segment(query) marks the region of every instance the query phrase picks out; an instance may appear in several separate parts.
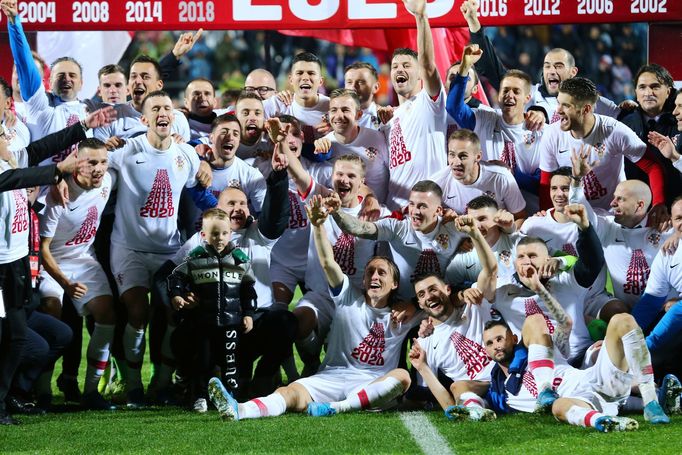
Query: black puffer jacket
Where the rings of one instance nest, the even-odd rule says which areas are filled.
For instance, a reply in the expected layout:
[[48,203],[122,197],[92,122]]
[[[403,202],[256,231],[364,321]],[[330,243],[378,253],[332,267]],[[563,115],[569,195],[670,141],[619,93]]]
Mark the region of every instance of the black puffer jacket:
[[179,296],[184,298],[189,291],[194,293],[200,305],[193,311],[199,322],[212,326],[240,326],[244,316],[253,316],[256,309],[257,296],[254,287],[255,281],[251,271],[251,263],[249,257],[231,243],[219,254],[210,244],[193,249],[183,263],[176,267],[168,279],[169,294],[173,297]]

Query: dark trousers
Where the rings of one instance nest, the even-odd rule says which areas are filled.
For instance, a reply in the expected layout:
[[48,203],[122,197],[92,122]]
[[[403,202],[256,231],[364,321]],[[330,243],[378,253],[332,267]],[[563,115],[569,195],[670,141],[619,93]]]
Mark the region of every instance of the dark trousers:
[[256,311],[253,329],[248,333],[243,335],[238,350],[239,364],[245,369],[247,365],[252,365],[257,358],[261,357],[254,373],[254,377],[261,378],[271,377],[279,370],[281,363],[293,354],[293,345],[297,329],[297,319],[291,312],[284,310],[265,310]]
[[25,307],[31,297],[32,291],[28,256],[10,263],[0,264],[0,288],[3,295],[6,317],[0,320],[0,413],[5,411],[5,400],[13,379],[15,372],[21,362],[21,356],[26,344],[27,336],[27,328]]

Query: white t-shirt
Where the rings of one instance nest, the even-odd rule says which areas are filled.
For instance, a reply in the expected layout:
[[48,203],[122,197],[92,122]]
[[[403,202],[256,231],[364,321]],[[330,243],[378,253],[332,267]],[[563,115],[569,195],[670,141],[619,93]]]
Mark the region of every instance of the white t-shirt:
[[362,115],[358,122],[361,127],[376,130],[378,130],[380,125],[380,121],[377,115],[377,106],[373,101],[368,108],[362,110]]
[[481,305],[466,305],[460,309],[456,307],[450,317],[442,323],[434,326],[434,332],[427,338],[419,338],[419,344],[426,353],[426,357],[429,368],[437,375],[439,370],[453,381],[468,380],[488,381],[494,363],[487,354],[482,344],[484,324],[490,320],[490,312],[491,306],[485,299]]
[[388,241],[390,246],[393,259],[400,272],[400,278],[399,295],[403,298],[412,298],[415,294],[412,279],[418,276],[432,272],[443,276],[447,266],[454,255],[460,242],[465,236],[456,230],[453,223],[442,224],[441,219],[433,230],[427,234],[414,230],[409,219],[398,220],[393,218],[384,218],[376,222],[378,241]]
[[406,101],[397,108],[387,126],[383,128],[389,145],[389,186],[387,204],[390,210],[399,209],[407,205],[412,186],[419,181],[427,179],[439,170],[447,166],[446,142],[447,118],[445,107],[446,96],[442,87],[438,98],[434,101],[425,90],[420,91],[414,98]]
[[579,234],[579,230],[576,224],[570,221],[564,223],[560,223],[554,218],[555,208],[547,210],[545,216],[533,216],[526,219],[521,227],[520,232],[526,236],[532,236],[541,238],[545,243],[551,255],[559,251],[575,256],[577,256],[576,244]]
[[[526,106],[526,108],[536,105],[544,108],[548,116],[548,122],[552,124],[557,122],[561,119],[559,115],[556,111],[558,106],[557,96],[545,96],[539,91],[540,84],[535,84],[532,88],[530,101]],[[600,96],[595,107],[595,113],[614,118],[618,117],[620,113],[620,108],[612,101],[604,97]]]
[[254,165],[254,160],[262,156],[267,156],[271,154],[274,148],[274,146],[266,134],[263,134],[260,140],[256,141],[253,145],[247,145],[241,142],[236,153],[237,157],[238,157],[245,161],[250,165]]
[[120,246],[137,251],[163,254],[174,253],[181,246],[180,235],[177,224],[180,195],[183,187],[192,187],[196,185],[195,176],[199,167],[199,159],[194,149],[189,145],[172,143],[168,149],[164,151],[152,148],[145,134],[127,141],[125,146],[121,149],[109,154],[109,166],[118,172],[119,179],[115,212],[116,216],[111,241],[113,245]]
[[[248,227],[236,231],[232,231],[231,242],[246,253],[250,259],[251,263],[251,269],[254,275],[255,281],[255,290],[257,294],[257,305],[259,309],[265,309],[271,307],[273,303],[273,297],[271,288],[270,269],[270,261],[271,251],[274,245],[277,240],[267,239],[258,229],[258,222],[254,221]],[[178,250],[173,259],[174,264],[179,264],[183,262],[192,250],[202,244],[201,234],[197,232]]]
[[31,138],[30,133],[26,125],[17,118],[15,126],[11,128],[7,127],[3,120],[1,127],[5,134],[5,138],[8,143],[8,150],[14,153],[26,148],[31,142]]
[[[507,392],[507,403],[510,408],[523,412],[530,413],[534,412],[537,404],[537,397],[540,391],[537,388],[534,377],[527,368],[523,375],[522,381],[522,385],[517,395],[513,395]],[[570,392],[576,389],[581,382],[584,375],[587,370],[578,370],[564,363],[559,364],[555,358],[554,376],[553,385],[560,396],[570,396]]]
[[[147,133],[148,127],[141,122],[142,113],[136,110],[130,101],[129,103],[113,105],[117,112],[117,120],[106,126],[94,129],[94,137],[99,139],[105,141],[114,136],[124,139],[130,139]],[[172,132],[179,135],[186,141],[190,141],[190,129],[187,119],[181,111],[174,109],[174,119],[171,128]]]
[[65,207],[53,199],[51,193],[46,196],[46,206],[43,214],[40,219],[40,237],[52,238],[50,250],[55,259],[74,259],[88,252],[94,257],[94,250],[93,245],[102,214],[115,183],[116,177],[110,172],[106,172],[100,187],[86,190],[76,184],[73,178],[67,178],[66,181],[69,193],[69,200]]
[[[465,283],[475,283],[482,268],[476,250],[455,255],[446,270],[446,281],[456,286]],[[515,247],[522,236],[518,233],[507,234],[501,233],[497,241],[491,248],[498,262],[498,280],[507,280],[515,273],[514,260],[516,256]]]
[[359,156],[365,164],[365,184],[372,189],[379,202],[383,204],[386,200],[389,177],[388,160],[388,152],[386,140],[383,134],[373,129],[365,128],[361,127],[358,135],[355,140],[348,144],[343,144],[338,142],[334,133],[332,131],[323,138],[330,140],[332,144],[331,151],[332,152],[331,161],[333,162],[339,157],[348,154]]
[[[29,218],[27,194],[25,189],[0,192],[0,264],[6,264],[12,262],[28,255]],[[25,148],[13,154],[17,160],[18,168],[23,168],[27,166],[28,162],[28,158]],[[12,169],[5,160],[0,160],[0,173]]]
[[317,132],[314,127],[322,122],[323,116],[329,112],[329,99],[326,95],[318,94],[318,101],[316,105],[312,107],[305,107],[298,104],[295,100],[288,106],[279,100],[277,96],[273,96],[263,102],[265,117],[269,118],[284,114],[293,116],[301,122],[303,131],[305,138],[305,143],[312,143],[321,136]]
[[326,355],[319,372],[336,369],[360,371],[381,377],[397,367],[400,355],[402,342],[412,327],[419,323],[419,319],[413,317],[407,324],[392,325],[390,308],[375,308],[365,303],[365,298],[360,289],[352,286],[348,277],[345,276],[340,294],[332,297],[336,309],[329,334]]
[[663,297],[668,295],[671,290],[675,292],[679,295],[682,295],[682,273],[678,267],[682,260],[682,248],[678,248],[673,255],[666,255],[659,251],[653,261],[651,268],[651,272],[645,290],[647,294],[658,297]]
[[[197,139],[201,137],[206,137],[210,135],[211,131],[212,122],[207,123],[201,122],[197,119],[190,116],[190,118],[186,118],[188,125],[190,133],[190,140]],[[227,109],[216,109],[212,111],[218,116],[229,112]]]
[[476,181],[469,185],[465,185],[453,177],[450,168],[446,167],[428,178],[440,186],[443,192],[443,204],[459,214],[465,214],[468,203],[473,199],[481,195],[487,195],[495,199],[499,207],[513,213],[517,213],[525,209],[526,203],[512,174],[509,170],[501,166],[479,162],[479,175]]
[[[599,165],[590,172],[583,180],[585,194],[592,207],[608,210],[616,187],[619,183],[625,179],[623,158],[626,157],[634,163],[640,160],[646,150],[646,146],[630,128],[615,119],[595,114],[595,125],[589,135],[581,139],[575,139],[569,131],[565,132],[560,129],[560,124],[553,124],[546,128],[540,143],[540,151],[541,155],[540,168],[546,172],[552,172],[563,166],[571,167],[571,154],[573,150],[579,150],[582,144],[593,146],[588,161],[600,161]],[[599,151],[603,151],[603,156],[599,157]]]

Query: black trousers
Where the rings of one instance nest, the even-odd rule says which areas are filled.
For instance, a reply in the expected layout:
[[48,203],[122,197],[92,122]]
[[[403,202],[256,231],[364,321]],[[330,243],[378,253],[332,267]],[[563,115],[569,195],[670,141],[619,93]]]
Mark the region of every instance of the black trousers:
[[286,310],[271,310],[265,309],[256,311],[253,329],[248,333],[243,335],[238,351],[239,363],[246,369],[248,365],[252,365],[257,358],[261,357],[255,370],[254,377],[261,378],[271,377],[279,370],[281,363],[293,354],[293,344],[297,330],[297,320],[293,313]]
[[28,256],[9,263],[0,264],[0,288],[3,295],[6,317],[0,320],[0,412],[5,413],[5,400],[15,373],[20,363],[22,354],[26,344],[27,336],[27,327],[25,307],[28,303],[32,293],[30,272]]

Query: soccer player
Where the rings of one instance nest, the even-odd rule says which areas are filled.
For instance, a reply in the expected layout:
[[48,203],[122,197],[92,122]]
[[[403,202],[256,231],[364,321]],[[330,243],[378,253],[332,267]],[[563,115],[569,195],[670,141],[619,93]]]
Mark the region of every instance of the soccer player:
[[87,167],[66,179],[70,197],[65,207],[48,193],[40,227],[41,247],[44,269],[41,273],[40,293],[43,309],[59,319],[61,315],[62,297],[67,293],[80,316],[91,315],[95,322],[87,352],[87,366],[82,404],[86,409],[110,409],[112,405],[99,394],[97,387],[108,362],[110,345],[114,335],[115,312],[113,300],[106,275],[95,257],[93,243],[103,210],[115,185],[115,174],[107,172],[108,158],[105,144],[96,139],[85,139],[78,144],[79,158],[86,160]]
[[[410,353],[410,361],[443,409],[455,405],[455,400],[459,399],[456,382],[465,380],[479,382],[478,387],[487,387],[493,363],[481,344],[484,324],[490,319],[490,305],[487,300],[494,295],[494,289],[490,289],[489,278],[497,272],[497,261],[473,219],[468,216],[461,216],[455,222],[459,229],[471,237],[482,265],[475,288],[459,292],[453,301],[450,286],[445,283],[442,278],[434,274],[419,277],[413,282],[419,306],[428,316],[433,328],[433,333],[427,337],[416,340]],[[448,391],[437,378],[439,370],[453,382]]]
[[110,155],[110,167],[118,172],[119,177],[114,228],[111,239],[111,267],[116,280],[121,299],[128,309],[128,324],[125,328],[123,341],[129,370],[127,379],[128,403],[132,408],[142,405],[144,397],[140,370],[145,348],[145,328],[148,320],[149,306],[147,295],[151,287],[153,275],[160,266],[174,255],[181,245],[177,226],[178,206],[182,189],[196,186],[195,175],[199,167],[199,159],[193,148],[184,144],[176,144],[171,135],[175,116],[171,99],[165,92],[155,91],[147,95],[141,106],[143,113],[141,120],[147,129],[146,134],[127,141],[123,149]]
[[359,156],[365,164],[365,183],[372,191],[377,200],[383,204],[386,200],[386,194],[389,177],[387,144],[384,135],[371,128],[361,126],[362,114],[360,99],[355,91],[346,89],[336,89],[330,95],[329,121],[333,130],[325,136],[315,141],[315,149],[324,153],[331,151],[331,162],[342,155],[351,154]]
[[594,106],[598,96],[595,84],[585,78],[577,77],[563,81],[559,90],[559,106],[557,111],[561,117],[561,121],[546,128],[540,143],[541,174],[540,191],[540,208],[549,208],[549,182],[553,171],[560,167],[571,165],[570,150],[578,150],[582,146],[592,146],[589,162],[599,161],[599,166],[586,175],[583,182],[586,196],[592,207],[607,210],[617,184],[624,179],[623,160],[625,156],[648,174],[653,195],[653,206],[650,213],[650,223],[656,225],[670,219],[664,203],[664,179],[661,166],[645,153],[647,146],[628,128],[616,120],[594,113]]
[[466,212],[469,201],[483,194],[490,196],[495,200],[500,208],[508,211],[514,215],[515,219],[523,219],[526,215],[526,204],[520,189],[511,172],[505,167],[490,163],[482,162],[482,153],[480,140],[476,133],[467,129],[461,129],[452,132],[448,138],[448,167],[439,171],[429,178],[436,183],[443,189],[443,204],[460,215]]
[[[472,95],[478,93],[480,79],[474,67],[472,66],[467,74],[468,78],[464,92],[464,102],[471,108],[481,108],[485,109],[489,107],[484,104],[477,98]],[[447,73],[446,80],[448,81],[447,86],[447,92],[449,93],[453,86],[454,79],[459,73],[461,61],[457,61],[450,66]]]
[[277,91],[276,81],[273,75],[267,70],[259,68],[251,71],[246,77],[245,82],[244,90],[251,93],[258,94],[263,101],[276,95]]
[[450,262],[464,236],[458,232],[453,223],[445,223],[442,218],[442,192],[439,186],[430,180],[416,182],[412,188],[408,205],[408,215],[405,219],[385,218],[375,222],[363,221],[342,211],[334,210],[334,206],[328,201],[327,208],[332,210],[332,217],[344,232],[360,238],[388,242],[393,259],[401,271],[401,288],[399,296],[404,299],[414,298],[414,287],[412,283],[415,278],[430,273],[441,276]]
[[379,84],[377,71],[371,63],[363,62],[354,62],[344,68],[344,87],[348,90],[354,90],[359,98],[362,114],[358,122],[361,127],[374,129],[377,130],[380,125],[380,121],[377,115],[377,107],[374,101],[374,97],[379,89]]
[[418,53],[411,49],[401,48],[394,50],[391,62],[391,82],[397,94],[400,105],[395,111],[385,130],[389,147],[389,184],[387,205],[390,210],[402,209],[407,204],[411,188],[416,182],[427,179],[447,164],[444,152],[446,146],[447,114],[445,110],[446,95],[436,66],[431,32],[427,15],[426,14],[426,0],[403,0],[404,6],[416,17]]
[[29,130],[21,120],[15,118],[14,123],[11,127],[8,124],[8,115],[12,101],[12,91],[11,87],[4,79],[0,78],[0,128],[4,133],[8,142],[8,147],[11,152],[16,152],[28,146],[31,141]]
[[252,166],[259,157],[265,158],[270,156],[273,149],[273,145],[265,131],[265,116],[263,102],[259,95],[253,92],[243,91],[240,95],[235,105],[235,113],[241,125],[241,133],[239,147],[237,151],[237,156]]
[[228,112],[226,109],[216,109],[217,104],[217,100],[215,96],[215,88],[213,84],[209,79],[199,78],[189,82],[185,88],[184,107],[188,112],[187,116],[190,132],[190,139],[194,140],[200,137],[207,137],[212,131],[212,124],[218,116]]
[[125,70],[120,66],[116,64],[102,66],[98,72],[98,78],[99,82],[98,89],[98,94],[104,103],[114,105],[126,103],[129,92],[126,82],[126,77]]
[[307,411],[310,416],[328,416],[343,412],[383,406],[402,394],[410,385],[409,373],[397,367],[401,343],[416,320],[397,326],[392,323],[390,305],[399,284],[399,270],[388,258],[374,257],[369,260],[363,274],[362,291],[352,285],[350,280],[336,261],[332,246],[324,230],[326,214],[319,195],[311,201],[307,217],[312,222],[314,243],[335,307],[334,318],[325,359],[319,373],[296,381],[270,395],[238,404],[215,377],[209,383],[209,395],[224,420],[236,420],[280,415],[288,411]]

